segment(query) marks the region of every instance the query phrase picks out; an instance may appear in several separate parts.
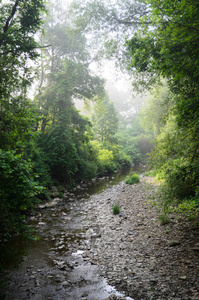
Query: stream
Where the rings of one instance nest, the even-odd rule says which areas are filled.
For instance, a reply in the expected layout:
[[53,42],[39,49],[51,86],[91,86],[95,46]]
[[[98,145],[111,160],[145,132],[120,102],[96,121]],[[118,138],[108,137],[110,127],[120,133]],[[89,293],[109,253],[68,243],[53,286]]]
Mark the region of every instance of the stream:
[[45,204],[40,205],[34,216],[30,217],[29,226],[36,230],[35,234],[39,239],[32,242],[18,269],[8,270],[7,275],[9,279],[6,291],[6,300],[56,300],[60,299],[75,300],[89,300],[106,299],[112,294],[127,300],[132,300],[132,298],[125,296],[125,293],[116,291],[115,287],[109,285],[105,276],[105,270],[106,266],[100,266],[92,264],[83,256],[85,246],[87,242],[87,233],[89,230],[89,225],[87,217],[87,211],[89,211],[89,200],[93,195],[101,193],[111,186],[116,185],[127,177],[132,170],[124,168],[123,172],[117,172],[110,176],[95,180],[86,187],[85,185],[79,186],[74,190],[66,193],[63,199],[56,198]]

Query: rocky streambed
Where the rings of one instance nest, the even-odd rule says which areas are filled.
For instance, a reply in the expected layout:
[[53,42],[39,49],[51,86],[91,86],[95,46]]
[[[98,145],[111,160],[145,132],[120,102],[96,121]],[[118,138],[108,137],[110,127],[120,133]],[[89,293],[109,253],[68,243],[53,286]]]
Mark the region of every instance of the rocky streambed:
[[[100,193],[89,196],[85,185],[84,190],[85,198],[74,193],[66,193],[63,200],[56,198],[50,203],[40,206],[36,215],[32,216],[31,225],[37,228],[37,234],[41,239],[33,243],[18,270],[8,271],[6,275],[10,278],[6,289],[7,299],[12,300],[22,300],[29,299],[33,300],[48,299],[86,300],[109,299],[143,300],[152,299],[163,300],[176,299],[199,299],[199,239],[198,232],[187,221],[173,217],[168,225],[161,226],[158,217],[157,207],[151,205],[156,195],[156,189],[150,178],[141,176],[141,182],[135,185],[127,185],[123,181],[114,186],[109,186]],[[121,214],[113,215],[112,208],[116,203],[120,206]]]

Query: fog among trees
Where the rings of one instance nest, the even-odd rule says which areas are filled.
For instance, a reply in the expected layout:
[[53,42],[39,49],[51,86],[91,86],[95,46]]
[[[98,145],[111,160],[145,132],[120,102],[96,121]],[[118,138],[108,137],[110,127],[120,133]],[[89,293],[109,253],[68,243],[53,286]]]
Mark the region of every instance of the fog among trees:
[[[163,181],[162,196],[164,200],[164,209],[166,213],[173,205],[197,218],[198,214],[199,146],[198,130],[199,126],[198,78],[199,74],[198,19],[199,6],[197,1],[129,0],[122,1],[88,0],[61,1],[25,0],[1,1],[0,8],[0,66],[1,70],[0,83],[0,247],[2,252],[7,242],[17,234],[30,235],[28,229],[24,222],[26,212],[32,209],[40,200],[49,198],[49,191],[52,186],[73,187],[80,182],[90,180],[97,176],[103,176],[123,167],[146,162],[147,153],[150,153],[148,161],[156,176]],[[110,81],[102,73],[109,61],[114,65]],[[125,87],[121,87],[118,80],[123,77],[128,81]],[[77,103],[82,103],[80,111]]]

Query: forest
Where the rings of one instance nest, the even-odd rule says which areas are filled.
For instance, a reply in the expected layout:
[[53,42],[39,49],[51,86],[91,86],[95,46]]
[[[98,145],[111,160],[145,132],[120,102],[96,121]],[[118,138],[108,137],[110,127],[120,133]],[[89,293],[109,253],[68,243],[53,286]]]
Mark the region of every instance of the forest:
[[[174,209],[186,214],[191,219],[198,220],[199,208],[199,92],[198,84],[199,70],[199,48],[198,44],[199,26],[199,3],[195,0],[186,1],[152,0],[117,1],[93,0],[56,1],[30,0],[9,0],[0,3],[0,158],[0,252],[5,252],[7,243],[17,234],[30,237],[31,233],[25,222],[26,216],[40,201],[50,199],[50,190],[55,185],[61,194],[63,188],[73,187],[80,182],[90,180],[97,176],[103,176],[123,167],[146,162],[146,158],[153,173],[161,182],[161,196],[163,210],[165,214]],[[123,93],[114,86],[107,88],[108,84],[103,76],[103,66],[109,63],[114,66],[115,73],[120,77],[124,76],[131,82],[129,92]],[[77,109],[80,101],[84,109]],[[0,261],[1,268],[5,261]],[[135,90],[130,94],[131,87]]]

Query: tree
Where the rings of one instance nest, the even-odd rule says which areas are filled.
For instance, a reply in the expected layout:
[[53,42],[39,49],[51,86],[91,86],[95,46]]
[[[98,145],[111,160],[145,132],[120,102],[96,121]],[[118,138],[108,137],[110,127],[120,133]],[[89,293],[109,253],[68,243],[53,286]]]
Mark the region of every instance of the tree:
[[32,207],[35,202],[35,197],[41,190],[37,181],[37,176],[34,172],[33,164],[28,153],[31,147],[37,118],[37,111],[35,106],[31,103],[27,97],[27,90],[32,81],[31,61],[35,61],[39,54],[37,50],[39,46],[35,39],[35,34],[41,26],[42,22],[42,14],[44,10],[44,4],[42,0],[30,0],[26,1],[13,0],[4,2],[0,7],[0,70],[1,74],[0,79],[0,183],[0,196],[1,200],[0,207],[0,250],[1,252],[0,269],[5,260],[7,253],[5,244],[17,234],[23,234],[27,233],[27,226],[24,224],[25,212]]
[[154,138],[155,137],[160,134],[162,126],[163,128],[166,123],[169,112],[169,111],[171,104],[169,100],[169,92],[168,88],[164,83],[164,85],[157,88],[153,90],[147,100],[145,105],[142,108],[139,113],[141,126],[148,132],[153,134]]
[[157,0],[147,1],[150,8],[150,19],[153,25],[149,27],[144,26],[142,30],[132,37],[127,43],[130,52],[132,57],[131,68],[136,70],[142,73],[146,72],[151,75],[151,79],[156,74],[165,77],[168,81],[171,91],[177,95],[176,102],[177,106],[178,122],[187,126],[188,123],[197,122],[198,116],[198,74],[199,62],[198,60],[199,48],[197,43],[199,26],[197,14],[198,10],[198,3],[194,0],[188,2],[184,0],[175,2]]
[[20,148],[20,144],[30,137],[33,124],[35,121],[35,116],[36,110],[35,108],[26,97],[27,89],[30,85],[33,77],[31,73],[30,60],[35,61],[39,54],[37,50],[39,46],[35,39],[35,34],[42,24],[41,16],[44,9],[44,4],[42,0],[15,1],[9,1],[9,3],[1,4],[0,11],[0,68],[1,72],[0,81],[0,145],[3,150],[10,149]]
[[117,132],[119,120],[118,115],[113,103],[111,102],[107,96],[98,100],[94,106],[94,112],[92,116],[93,127],[96,137],[98,137],[101,142],[104,143],[113,141],[115,133]]
[[188,1],[173,1],[149,0],[145,2],[149,5],[150,12],[149,16],[152,26],[144,25],[146,19],[143,19],[143,28],[134,35],[127,43],[132,59],[130,68],[142,74],[147,74],[151,78],[150,85],[156,76],[163,77],[167,82],[169,89],[169,95],[167,103],[162,107],[166,112],[166,117],[157,139],[156,145],[151,157],[151,164],[157,171],[162,173],[171,198],[177,198],[182,200],[185,197],[194,196],[198,195],[198,176],[199,172],[198,147],[199,104],[198,101],[199,91],[198,86],[199,62],[198,58],[199,48],[197,43],[199,30],[198,15],[198,2],[194,0]]
[[74,99],[80,99],[83,101],[86,99],[91,99],[104,93],[103,80],[92,74],[89,68],[90,57],[86,47],[86,39],[83,32],[75,29],[71,26],[69,13],[61,11],[52,4],[50,5],[51,18],[47,18],[45,26],[46,30],[46,34],[43,38],[43,42],[52,44],[45,52],[46,56],[42,63],[43,70],[42,75],[42,82],[36,100],[40,109],[41,119],[39,129],[41,129],[40,137],[37,142],[42,151],[44,164],[49,166],[51,177],[59,182],[67,184],[73,184],[83,179],[87,179],[96,175],[96,159],[92,152],[92,148],[90,144],[91,123],[88,119],[80,115],[74,104]]
[[35,39],[35,34],[39,29],[41,27],[42,21],[41,15],[44,10],[44,4],[42,0],[30,0],[26,1],[12,0],[5,4],[1,4],[0,11],[0,53],[1,57],[0,62],[1,73],[0,84],[0,94],[2,99],[20,91],[20,93],[24,93],[31,81],[31,69],[27,64],[29,60],[35,60],[39,55],[37,50],[39,46]]
[[37,102],[43,114],[42,127],[42,132],[44,132],[47,124],[54,124],[59,118],[59,120],[64,117],[66,124],[70,124],[70,114],[74,107],[73,98],[87,99],[91,99],[95,94],[101,94],[103,90],[102,83],[104,82],[96,76],[92,76],[89,71],[88,68],[81,63],[77,63],[72,61],[65,58],[62,62],[62,67],[59,73],[51,74],[49,82],[45,88],[43,88],[43,92],[39,94]]
[[158,172],[159,176],[165,178],[165,190],[168,198],[173,202],[177,199],[182,202],[184,198],[192,197],[196,195],[198,190],[199,170],[198,147],[198,140],[195,139],[195,132],[189,129],[182,129],[177,125],[175,116],[170,115],[167,121],[165,126],[161,129],[161,133],[157,137],[157,139],[155,143],[155,147],[151,154],[150,161],[150,165]]
[[72,2],[70,13],[71,15],[75,16],[75,20],[76,28],[81,28],[89,34],[89,42],[90,48],[96,60],[100,61],[104,58],[115,60],[117,64],[119,64],[123,71],[127,71],[127,66],[129,62],[127,52],[124,46],[125,37],[133,32],[140,27],[141,23],[140,18],[148,15],[149,11],[145,1],[135,0],[133,1],[129,0],[121,1],[123,0],[115,1],[95,0],[80,1],[82,0],[77,0]]
[[87,40],[83,31],[74,28],[73,23],[72,17],[69,12],[65,5],[58,0],[54,1],[48,1],[47,6],[49,13],[45,18],[45,22],[43,26],[43,29],[39,36],[40,43],[45,46],[48,45],[48,47],[43,47],[41,50],[41,64],[39,76],[39,90],[49,82],[49,77],[50,73],[58,73],[61,69],[63,67],[62,63],[64,58],[77,63],[89,63],[90,55],[86,47]]

